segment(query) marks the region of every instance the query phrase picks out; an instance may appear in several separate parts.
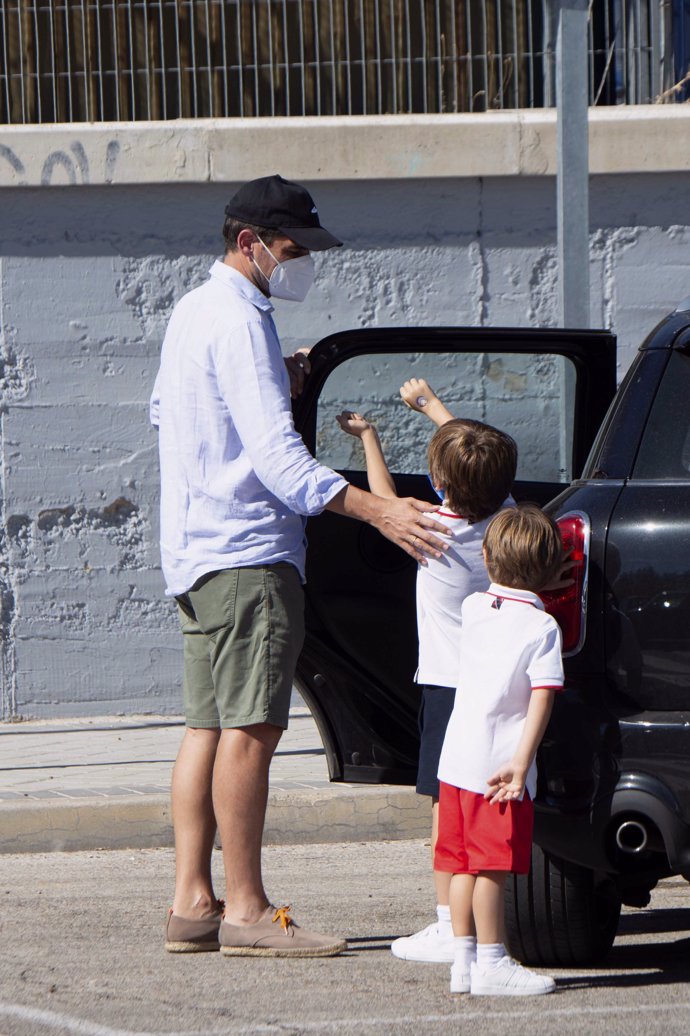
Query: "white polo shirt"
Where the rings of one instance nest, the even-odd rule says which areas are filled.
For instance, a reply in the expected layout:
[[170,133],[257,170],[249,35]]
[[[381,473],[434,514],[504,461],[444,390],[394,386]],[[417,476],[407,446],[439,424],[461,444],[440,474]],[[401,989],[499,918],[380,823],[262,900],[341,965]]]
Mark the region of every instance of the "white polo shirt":
[[215,262],[206,283],[185,295],[174,308],[163,343],[160,367],[151,400],[151,422],[158,427],[161,476],[161,559],[169,596],[187,591],[200,576],[217,569],[292,562],[304,578],[305,549],[304,516],[316,514],[348,483],[337,474],[315,462],[294,428],[289,393],[289,380],[271,313],[272,304],[249,280],[223,262]]
[[[417,622],[419,645],[419,660],[415,680],[420,684],[456,688],[457,681],[462,604],[469,595],[487,589],[490,583],[482,553],[483,538],[493,515],[472,525],[464,517],[454,513],[444,505],[440,511],[428,515],[446,526],[450,533],[448,549],[441,558],[427,557],[428,565],[418,567],[416,587]],[[510,495],[498,510],[516,506]]]
[[[543,604],[536,594],[491,584],[487,592],[471,595],[463,604],[460,661],[455,702],[441,752],[438,774],[440,781],[483,795],[488,790],[487,781],[499,767],[512,759],[520,741],[532,691],[537,688],[562,689],[563,673],[560,629],[555,619],[545,612]],[[532,763],[525,786],[533,799],[536,791],[536,762]]]

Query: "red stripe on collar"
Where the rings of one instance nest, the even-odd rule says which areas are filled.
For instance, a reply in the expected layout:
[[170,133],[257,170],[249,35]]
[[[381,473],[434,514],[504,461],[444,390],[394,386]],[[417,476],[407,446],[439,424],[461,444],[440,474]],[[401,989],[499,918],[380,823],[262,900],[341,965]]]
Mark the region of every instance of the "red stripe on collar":
[[489,591],[485,591],[486,596],[491,596],[498,600],[503,601],[503,600],[512,601],[518,603],[522,603],[533,607],[537,607],[535,602],[500,594],[496,594]]

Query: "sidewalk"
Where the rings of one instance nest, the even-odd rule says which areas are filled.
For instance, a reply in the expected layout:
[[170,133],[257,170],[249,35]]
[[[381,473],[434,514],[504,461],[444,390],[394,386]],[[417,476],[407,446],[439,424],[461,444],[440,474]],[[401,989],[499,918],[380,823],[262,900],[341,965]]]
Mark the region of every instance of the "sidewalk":
[[[169,793],[172,768],[185,725],[179,718],[142,716],[0,724],[0,853],[172,846]],[[290,727],[282,739],[272,765],[265,843],[287,844],[429,837],[430,813],[427,802],[410,788],[329,783],[325,756],[316,725],[302,701],[296,698],[290,713]]]

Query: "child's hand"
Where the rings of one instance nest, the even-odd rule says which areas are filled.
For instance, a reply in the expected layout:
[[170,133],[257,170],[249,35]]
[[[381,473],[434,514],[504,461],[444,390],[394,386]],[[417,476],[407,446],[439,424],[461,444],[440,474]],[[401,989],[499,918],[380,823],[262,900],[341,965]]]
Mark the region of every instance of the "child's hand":
[[361,438],[364,433],[374,430],[374,426],[358,413],[350,411],[343,411],[336,419],[342,431],[356,437]]
[[418,412],[424,412],[431,402],[438,399],[434,391],[428,384],[425,379],[412,378],[405,382],[400,389],[400,395],[407,406]]
[[405,382],[400,389],[401,398],[409,408],[423,414],[439,427],[453,419],[453,414],[451,414],[428,384],[425,379],[412,378]]
[[488,779],[487,784],[489,788],[484,797],[492,804],[504,801],[519,801],[522,797],[525,789],[526,773],[511,761],[503,765]]
[[566,589],[575,583],[574,572],[573,570],[582,566],[583,560],[573,560],[571,557],[572,551],[568,551],[563,554],[561,566],[559,571],[551,581],[540,589],[539,593],[546,593],[555,592],[562,589]]

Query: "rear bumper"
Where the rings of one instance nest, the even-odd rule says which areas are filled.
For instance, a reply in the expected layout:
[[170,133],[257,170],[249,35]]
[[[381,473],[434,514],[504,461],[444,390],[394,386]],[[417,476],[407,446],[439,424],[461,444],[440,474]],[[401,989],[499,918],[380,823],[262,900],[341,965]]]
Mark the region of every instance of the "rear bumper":
[[[619,876],[625,882],[656,880],[670,874],[679,874],[690,881],[690,826],[684,821],[673,795],[663,783],[645,774],[626,773],[621,774],[612,793],[597,800],[589,810],[572,813],[536,802],[535,841],[544,850],[592,870]],[[634,821],[645,834],[644,845],[633,851],[622,849],[616,837],[622,825]]]

